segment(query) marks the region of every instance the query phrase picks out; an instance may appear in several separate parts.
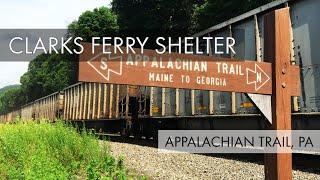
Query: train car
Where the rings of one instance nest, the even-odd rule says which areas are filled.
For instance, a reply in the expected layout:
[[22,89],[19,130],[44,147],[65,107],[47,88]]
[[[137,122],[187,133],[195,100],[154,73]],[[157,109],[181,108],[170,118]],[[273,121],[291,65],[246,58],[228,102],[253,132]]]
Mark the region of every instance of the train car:
[[[62,118],[63,100],[64,92],[60,91],[36,100],[32,103],[32,108],[25,107],[25,108],[28,112],[29,109],[29,113],[23,114],[24,115],[31,115],[32,120],[33,119],[46,119],[52,121],[53,121],[58,118]],[[28,119],[29,117],[22,116],[23,119]],[[31,109],[31,113],[30,112],[30,111]]]
[[13,111],[3,115],[0,115],[0,122],[3,123],[10,123],[14,121],[15,119],[20,117],[21,115],[21,110],[19,109],[14,111]]
[[52,122],[57,119],[62,118],[63,105],[63,101],[64,95],[63,91],[59,91],[31,102],[21,107],[20,112],[21,110],[21,118],[25,120],[45,119],[50,121]]
[[64,97],[63,116],[66,120],[80,123],[84,122],[87,128],[93,128],[101,130],[106,130],[106,128],[114,131],[127,130],[126,125],[130,126],[132,123],[132,119],[136,119],[138,115],[138,105],[139,88],[137,86],[108,84],[94,83],[78,83],[69,87],[63,90],[65,95]]

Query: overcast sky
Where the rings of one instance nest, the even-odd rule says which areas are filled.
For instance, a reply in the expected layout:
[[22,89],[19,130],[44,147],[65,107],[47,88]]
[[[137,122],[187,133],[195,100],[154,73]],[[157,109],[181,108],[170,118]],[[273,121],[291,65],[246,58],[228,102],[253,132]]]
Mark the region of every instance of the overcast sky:
[[[111,0],[7,0],[9,1],[2,0],[0,8],[0,29],[6,28],[7,29],[12,29],[16,28],[29,29],[33,28],[50,29],[66,28],[68,24],[77,19],[78,16],[83,12],[87,10],[91,10],[97,7],[106,6],[110,6]],[[0,88],[8,85],[15,84],[19,84],[20,80],[20,76],[27,71],[28,62],[0,62]]]

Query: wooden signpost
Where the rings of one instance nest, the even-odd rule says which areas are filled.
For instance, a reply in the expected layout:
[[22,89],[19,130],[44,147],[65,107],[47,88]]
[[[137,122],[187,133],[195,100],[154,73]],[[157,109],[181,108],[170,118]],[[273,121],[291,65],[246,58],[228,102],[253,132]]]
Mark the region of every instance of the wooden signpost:
[[[267,61],[272,62],[273,75],[272,82],[272,98],[271,102],[272,110],[272,125],[271,129],[276,130],[291,130],[291,96],[295,96],[299,95],[299,90],[292,92],[292,87],[293,83],[300,84],[300,76],[296,66],[291,65],[290,58],[290,42],[291,44],[290,35],[290,17],[289,8],[284,8],[282,9],[273,11],[265,16],[265,33],[264,59]],[[266,179],[292,179],[292,153],[278,153],[276,154],[265,154],[265,175]]]
[[[84,50],[80,57],[79,68],[79,81],[107,83],[162,87],[177,88],[239,92],[253,93],[258,94],[271,94],[272,98],[272,130],[291,130],[291,96],[298,96],[300,91],[299,82],[299,67],[291,65],[290,58],[290,22],[289,7],[271,12],[265,16],[265,26],[264,36],[265,44],[264,57],[267,62],[245,61],[216,58],[212,57],[181,54],[166,54],[160,55],[151,50],[145,50],[143,54],[103,54],[101,46],[95,47],[95,54],[92,54],[92,48],[91,44],[83,44]],[[265,179],[292,179],[292,154],[265,154]]]

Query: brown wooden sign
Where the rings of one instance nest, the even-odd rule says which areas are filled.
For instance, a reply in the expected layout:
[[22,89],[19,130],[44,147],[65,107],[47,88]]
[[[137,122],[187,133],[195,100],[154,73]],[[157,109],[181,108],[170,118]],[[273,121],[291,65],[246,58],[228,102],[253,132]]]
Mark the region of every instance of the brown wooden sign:
[[92,46],[88,43],[83,43],[84,51],[80,56],[79,81],[134,85],[164,87],[191,89],[210,90],[236,92],[243,92],[265,94],[272,94],[271,71],[271,64],[262,62],[233,60],[206,56],[181,54],[174,53],[158,55],[154,50],[144,50],[144,54],[119,54],[102,54],[102,46],[95,47],[95,53],[92,55]]

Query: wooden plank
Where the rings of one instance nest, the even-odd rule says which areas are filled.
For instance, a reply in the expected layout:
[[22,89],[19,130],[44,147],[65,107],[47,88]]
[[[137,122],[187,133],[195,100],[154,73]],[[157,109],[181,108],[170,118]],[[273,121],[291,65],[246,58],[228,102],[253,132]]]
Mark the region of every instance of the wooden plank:
[[54,96],[53,94],[50,98],[49,96],[49,118],[52,122],[54,118],[53,113],[54,109],[53,111],[53,102]]
[[79,113],[80,113],[79,109],[80,105],[79,107],[80,99],[80,85],[78,85],[76,86],[77,92],[77,97],[75,111],[76,112],[75,119],[79,119]]
[[64,115],[64,119],[67,120],[68,118],[68,103],[69,99],[68,95],[68,91],[66,89],[64,96],[64,109],[63,107]]
[[102,91],[101,93],[102,89],[101,87],[102,85],[100,82],[98,85],[98,105],[97,118],[100,119],[101,113],[101,95]]
[[214,91],[209,91],[209,113],[210,115],[215,114],[215,110],[214,107],[215,105],[214,104],[215,100],[214,95]]
[[175,106],[176,104],[175,109],[175,115],[178,116],[180,115],[179,110],[180,112],[180,89],[175,89]]
[[165,114],[166,110],[166,88],[162,88],[161,99],[161,103],[162,101],[161,106],[161,116],[165,116],[166,112]]
[[191,114],[194,115],[195,115],[195,90],[191,90]]
[[116,97],[115,108],[115,118],[118,118],[119,116],[119,106],[120,92],[120,85],[117,85]]
[[87,107],[88,93],[88,83],[84,83],[84,95],[83,110],[83,114],[82,118],[83,120],[87,118],[87,113],[88,105]]
[[149,114],[151,118],[153,115],[153,111],[154,97],[154,87],[150,87],[150,113]]
[[56,115],[57,107],[56,109],[57,105],[56,107],[57,104],[56,104],[58,101],[58,94],[54,96],[52,102],[52,113],[53,119],[54,121],[57,117]]
[[[284,8],[282,9],[276,10],[266,15],[264,20],[265,22],[265,33],[264,41],[265,39],[265,60],[273,62],[273,74],[272,81],[273,85],[272,104],[272,125],[271,129],[278,130],[291,130],[291,93],[289,87],[285,86],[290,82],[291,73],[284,73],[290,65],[290,40],[289,29],[290,23],[289,19],[290,17],[289,8]],[[279,153],[275,154],[265,154],[265,179],[277,179],[282,180],[292,179],[292,153]]]
[[75,120],[75,116],[76,106],[76,96],[77,98],[76,94],[76,90],[74,89],[77,87],[73,87],[71,92],[72,94],[72,120]]
[[47,103],[48,101],[48,114],[47,118],[50,120],[52,120],[52,105],[51,107],[52,103],[52,97],[54,96],[49,96],[48,99]]
[[68,119],[71,120],[72,118],[72,102],[73,104],[72,95],[72,89],[68,89],[69,101],[70,99],[69,104],[69,115]]
[[114,91],[113,84],[110,84],[110,88],[108,89],[110,89],[109,94],[109,119],[113,118],[112,117],[113,107],[113,93]]
[[127,119],[129,116],[129,87],[127,84],[126,88],[125,103],[125,118]]
[[107,96],[108,91],[107,88],[108,88],[107,84],[104,84],[104,88],[103,99],[103,117],[106,118],[107,116],[107,98],[108,94]]
[[43,99],[42,102],[42,108],[41,106],[42,114],[42,118],[41,116],[42,120],[44,118],[46,118],[47,109],[46,106],[46,100],[48,99]]
[[51,122],[53,119],[52,113],[53,111],[52,106],[53,96],[49,96],[48,99],[48,118]]
[[80,105],[79,110],[79,119],[81,120],[83,116],[82,117],[83,113],[83,106],[84,92],[84,84],[83,82],[80,86],[80,103],[79,107]]
[[88,100],[88,111],[87,115],[88,115],[87,119],[90,120],[92,117],[92,98],[93,94],[92,91],[92,87],[93,83],[89,83],[89,87],[88,96],[89,97]]
[[89,120],[90,119],[91,111],[91,94],[92,96],[91,89],[91,84],[93,83],[88,83],[87,87],[88,89],[87,96],[88,100],[87,103],[88,101],[86,108],[87,106],[87,112],[86,110],[87,114],[86,112],[87,116],[86,119]]
[[96,119],[96,107],[97,103],[96,105],[97,97],[97,87],[96,89],[97,83],[93,83],[93,97],[92,112],[92,118],[95,119]]

